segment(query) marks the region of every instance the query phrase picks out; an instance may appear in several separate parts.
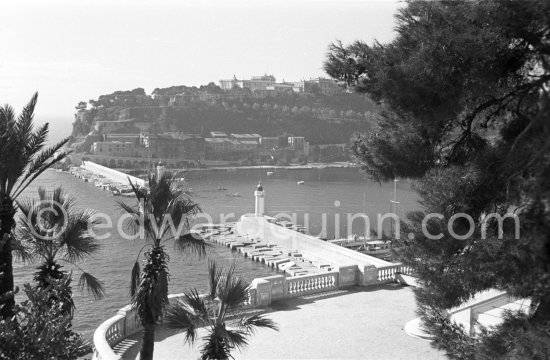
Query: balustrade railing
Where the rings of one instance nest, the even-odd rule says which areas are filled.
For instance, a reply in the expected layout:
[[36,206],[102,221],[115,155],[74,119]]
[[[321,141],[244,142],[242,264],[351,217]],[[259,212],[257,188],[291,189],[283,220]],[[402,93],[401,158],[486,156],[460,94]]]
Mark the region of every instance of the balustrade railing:
[[[119,311],[117,315],[109,319],[100,325],[96,330],[94,334],[94,346],[95,348],[92,360],[120,360],[120,356],[116,354],[112,347],[125,338],[133,334],[139,330],[140,325],[129,305]],[[281,285],[282,298],[289,298],[339,289],[340,284],[338,271],[327,272],[284,278]],[[377,278],[379,282],[385,282],[394,281],[397,273],[412,275],[413,269],[402,264],[393,264],[377,268]],[[243,305],[244,308],[251,308],[263,305],[257,302],[259,294],[255,288],[250,288],[247,299]],[[168,295],[171,301],[175,300],[183,296],[183,294]]]
[[95,330],[93,338],[94,346],[94,352],[91,360],[119,360],[121,355],[116,354],[112,347],[115,343],[130,335],[127,331],[126,324],[127,314],[122,314],[122,310],[117,315],[109,319],[103,323]]
[[401,273],[405,275],[412,275],[414,270],[410,267],[402,264],[394,264],[392,265],[382,267],[378,267],[378,281],[382,282],[395,281],[397,273]]
[[[131,308],[131,304],[119,310],[118,314],[104,322],[95,330],[93,338],[94,347],[94,351],[92,356],[92,360],[120,360],[122,357],[113,350],[113,346],[129,336],[137,332],[142,327]],[[242,307],[249,308],[255,306],[255,294],[254,289],[251,289],[245,302]],[[174,301],[182,298],[184,294],[172,294],[168,296],[170,301]]]
[[321,292],[338,288],[338,272],[331,272],[316,274],[312,274],[286,278],[285,281],[285,296],[295,296],[318,292]]

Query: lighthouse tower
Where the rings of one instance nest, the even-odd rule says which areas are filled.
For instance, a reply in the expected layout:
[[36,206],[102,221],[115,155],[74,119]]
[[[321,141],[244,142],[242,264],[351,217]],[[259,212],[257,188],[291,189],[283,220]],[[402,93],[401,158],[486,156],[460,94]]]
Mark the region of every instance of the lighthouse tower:
[[265,211],[265,192],[260,182],[257,187],[256,191],[254,192],[255,198],[255,215],[258,216],[263,216]]
[[164,175],[166,171],[165,165],[164,164],[161,159],[156,168],[157,175],[157,179],[160,180]]

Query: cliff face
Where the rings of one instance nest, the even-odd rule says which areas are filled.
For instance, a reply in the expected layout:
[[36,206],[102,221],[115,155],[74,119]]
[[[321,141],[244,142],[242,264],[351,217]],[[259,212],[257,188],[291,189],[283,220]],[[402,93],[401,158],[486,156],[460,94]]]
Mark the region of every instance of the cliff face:
[[90,135],[79,136],[74,138],[73,142],[69,145],[70,149],[75,151],[76,152],[89,152],[92,146],[93,142],[102,141],[103,137],[99,134],[88,134]]
[[346,143],[354,132],[367,131],[375,121],[376,106],[365,97],[354,94],[343,94],[331,96],[303,93],[281,93],[274,96],[256,96],[247,91],[207,92],[185,87],[186,93],[170,94],[181,87],[174,87],[166,89],[156,89],[154,98],[143,93],[121,92],[100,96],[97,101],[91,100],[89,109],[80,104],[73,126],[73,136],[78,137],[92,132],[101,134],[117,132],[136,133],[143,131],[151,131],[155,132],[176,131],[207,134],[211,131],[220,131],[238,133],[258,133],[264,136],[293,135],[304,136],[313,144]]

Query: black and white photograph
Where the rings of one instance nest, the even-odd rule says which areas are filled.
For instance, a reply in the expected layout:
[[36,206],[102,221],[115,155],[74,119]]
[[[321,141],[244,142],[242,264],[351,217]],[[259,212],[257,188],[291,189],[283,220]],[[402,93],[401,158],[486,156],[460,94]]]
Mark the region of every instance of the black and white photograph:
[[0,360],[314,360],[550,360],[550,0],[1,0],[0,9]]

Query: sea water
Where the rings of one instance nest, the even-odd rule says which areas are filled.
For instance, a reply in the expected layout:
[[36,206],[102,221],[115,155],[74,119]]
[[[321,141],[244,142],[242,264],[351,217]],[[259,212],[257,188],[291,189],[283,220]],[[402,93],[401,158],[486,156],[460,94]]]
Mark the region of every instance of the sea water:
[[[242,214],[254,211],[254,190],[260,180],[265,191],[267,215],[294,218],[298,224],[306,224],[310,233],[328,238],[343,237],[351,233],[363,235],[365,227],[361,221],[354,221],[350,228],[346,218],[348,214],[367,213],[372,227],[376,227],[376,215],[389,211],[389,201],[394,195],[394,183],[377,184],[369,181],[355,168],[327,168],[322,169],[287,170],[276,171],[268,176],[266,169],[258,169],[231,171],[199,171],[186,173],[187,185],[193,189],[191,198],[199,204],[209,220],[217,223],[222,216],[228,221],[236,221]],[[129,302],[129,283],[131,268],[144,244],[143,240],[126,240],[118,234],[115,228],[99,230],[97,234],[112,233],[107,239],[101,241],[102,248],[94,257],[79,265],[100,279],[104,284],[106,294],[104,299],[96,300],[74,288],[76,309],[74,328],[90,339],[95,328]],[[44,173],[22,194],[23,198],[36,195],[37,188],[41,186],[49,190],[61,185],[67,193],[77,197],[79,208],[92,208],[110,217],[115,226],[123,212],[116,201],[124,201],[132,205],[136,199],[118,197],[75,178],[70,174],[51,170]],[[169,293],[181,293],[191,288],[206,289],[208,261],[194,257],[184,257],[173,252],[172,243],[168,241],[167,246],[171,256]],[[208,252],[208,257],[228,267],[236,260],[236,272],[248,280],[258,277],[273,275],[274,271],[253,261],[246,259],[229,249],[216,244]],[[408,211],[418,208],[418,197],[410,188],[409,181],[400,181],[397,187],[398,213],[401,217]],[[15,263],[15,283],[21,287],[24,283],[31,282],[36,264]],[[73,284],[76,288],[78,270],[74,268]],[[218,192],[218,187],[227,189]],[[305,181],[299,186],[297,181]]]

